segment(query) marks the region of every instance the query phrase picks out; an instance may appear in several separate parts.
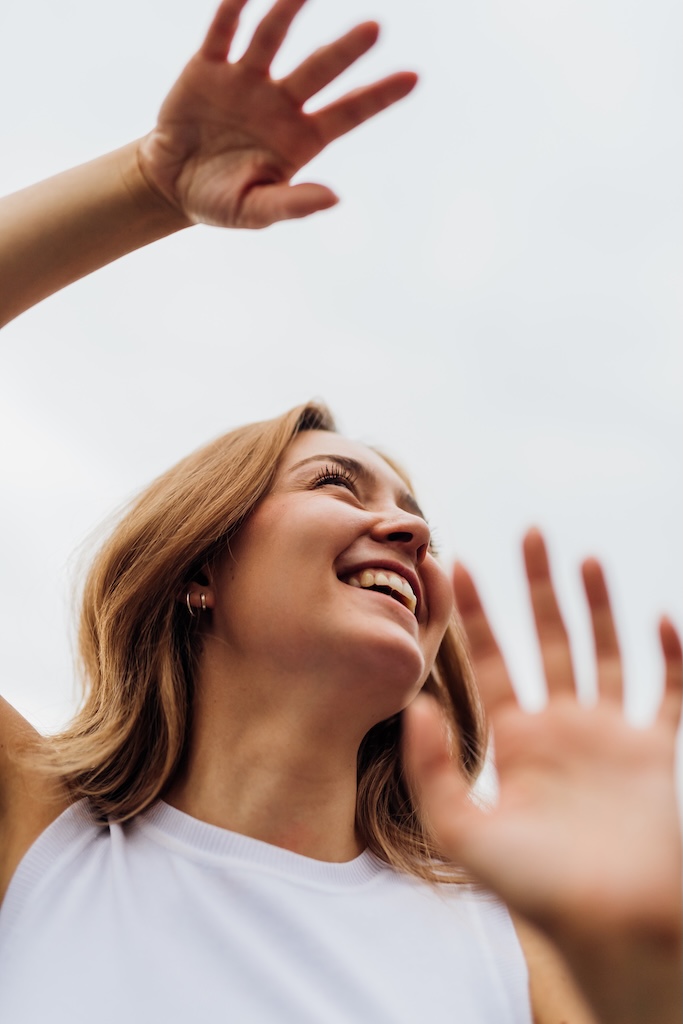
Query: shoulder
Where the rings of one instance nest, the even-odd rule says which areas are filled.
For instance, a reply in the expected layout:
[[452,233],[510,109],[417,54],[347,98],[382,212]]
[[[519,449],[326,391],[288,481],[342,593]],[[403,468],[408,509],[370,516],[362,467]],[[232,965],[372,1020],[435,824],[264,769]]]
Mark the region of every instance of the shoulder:
[[513,922],[528,966],[530,995],[534,1024],[599,1024],[581,994],[562,956],[551,942],[540,931],[521,918],[515,915]]
[[31,768],[31,752],[39,750],[46,741],[7,701],[0,697],[0,903],[16,868],[26,852],[41,833],[70,803],[67,792],[48,776]]

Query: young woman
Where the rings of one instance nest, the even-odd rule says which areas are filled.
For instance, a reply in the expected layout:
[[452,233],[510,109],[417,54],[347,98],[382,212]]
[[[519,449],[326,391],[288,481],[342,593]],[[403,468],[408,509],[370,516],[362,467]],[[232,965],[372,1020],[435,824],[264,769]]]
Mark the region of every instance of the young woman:
[[[517,704],[503,661],[470,576],[457,566],[453,581],[460,619],[454,618],[451,585],[431,548],[428,528],[404,472],[376,452],[339,435],[326,408],[310,405],[221,437],[162,476],[133,505],[99,555],[85,585],[79,642],[88,690],[81,713],[60,736],[44,740],[6,704],[0,705],[0,1012],[3,1021],[196,1021],[399,1022],[411,1020],[560,1024],[674,1024],[681,1014],[681,843],[672,766],[683,692],[681,644],[670,622],[660,624],[667,679],[659,716],[649,728],[632,728],[624,719],[618,644],[601,568],[592,559],[582,568],[595,639],[600,699],[589,708],[576,700],[571,659],[541,536],[532,530],[525,540],[526,567],[549,693],[545,710],[528,715]],[[262,22],[240,60],[227,60],[242,0],[224,0],[205,40],[164,102],[156,128],[140,142],[3,201],[0,249],[3,323],[68,283],[137,247],[195,223],[257,227],[324,209],[336,200],[328,188],[289,181],[326,144],[408,93],[416,78],[404,72],[352,94],[311,115],[302,106],[374,43],[377,26],[362,24],[276,82],[268,69],[302,0],[279,0]],[[485,743],[478,693],[494,736],[500,792],[495,808],[482,810],[470,797]]]

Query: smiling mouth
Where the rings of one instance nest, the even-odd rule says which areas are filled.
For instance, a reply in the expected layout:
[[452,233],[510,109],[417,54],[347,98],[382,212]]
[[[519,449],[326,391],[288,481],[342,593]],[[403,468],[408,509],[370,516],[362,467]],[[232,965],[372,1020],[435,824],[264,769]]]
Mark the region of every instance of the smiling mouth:
[[408,609],[411,613],[415,614],[417,603],[417,599],[413,590],[408,581],[396,573],[382,569],[365,569],[361,572],[353,575],[342,581],[356,588],[371,590],[391,597]]

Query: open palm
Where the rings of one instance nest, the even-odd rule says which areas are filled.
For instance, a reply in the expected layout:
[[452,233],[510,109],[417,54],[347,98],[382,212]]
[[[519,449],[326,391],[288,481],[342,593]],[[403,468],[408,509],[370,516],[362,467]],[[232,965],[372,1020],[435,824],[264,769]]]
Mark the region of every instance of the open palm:
[[672,625],[663,619],[660,632],[666,664],[666,687],[657,720],[645,729],[632,726],[624,717],[620,655],[605,583],[598,563],[592,560],[583,565],[584,584],[592,619],[598,669],[598,702],[589,706],[578,702],[568,640],[552,586],[544,543],[536,530],[524,541],[527,574],[548,689],[548,702],[541,712],[527,713],[518,705],[504,662],[471,578],[461,566],[455,572],[456,599],[468,634],[477,676],[493,735],[500,794],[495,807],[485,810],[472,803],[460,773],[454,768],[436,713],[425,698],[411,709],[406,721],[407,757],[426,812],[444,852],[563,945],[584,935],[648,934],[665,938],[680,934],[682,858],[674,779],[675,740],[683,696],[681,644]]
[[245,0],[223,0],[199,52],[190,61],[162,105],[156,128],[140,143],[140,166],[150,185],[192,221],[232,227],[262,227],[282,219],[305,216],[337,202],[333,191],[316,183],[290,184],[291,177],[332,141],[406,95],[416,83],[416,76],[405,71],[357,90],[313,113],[305,113],[302,106],[376,43],[378,26],[371,22],[357,26],[335,42],[316,51],[288,75],[277,81],[270,77],[270,67],[303,0],[279,0],[259,24],[243,56],[233,63],[227,59]]

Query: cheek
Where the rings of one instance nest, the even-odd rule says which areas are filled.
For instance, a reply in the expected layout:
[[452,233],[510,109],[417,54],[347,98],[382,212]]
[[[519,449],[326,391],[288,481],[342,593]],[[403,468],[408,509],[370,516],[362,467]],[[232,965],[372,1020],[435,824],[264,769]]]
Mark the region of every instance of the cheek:
[[220,578],[226,609],[235,610],[242,619],[251,614],[259,619],[266,614],[286,617],[288,612],[300,614],[302,605],[317,600],[317,589],[324,576],[323,569],[332,565],[334,551],[328,549],[332,532],[323,520],[303,514],[301,509],[292,509],[292,503],[273,499],[265,501],[244,526],[233,542]]
[[435,659],[451,618],[454,606],[454,600],[452,588],[448,576],[440,566],[436,566],[434,574],[425,579],[425,583],[428,588],[429,602],[429,617],[424,636],[423,651],[426,662],[430,671]]
[[434,563],[430,570],[429,576],[425,575],[429,604],[429,624],[430,628],[440,629],[443,634],[449,622],[454,606],[454,599],[453,592],[449,577],[440,565]]

